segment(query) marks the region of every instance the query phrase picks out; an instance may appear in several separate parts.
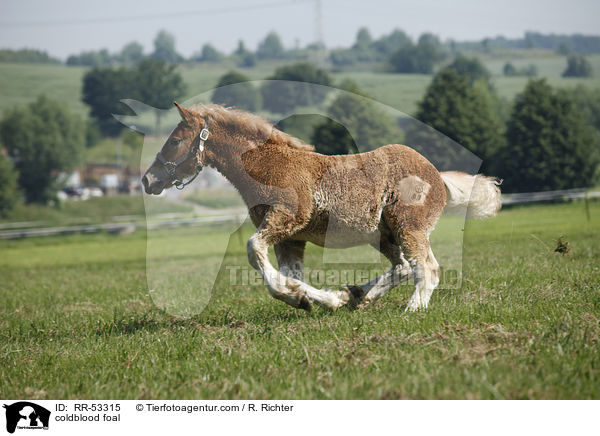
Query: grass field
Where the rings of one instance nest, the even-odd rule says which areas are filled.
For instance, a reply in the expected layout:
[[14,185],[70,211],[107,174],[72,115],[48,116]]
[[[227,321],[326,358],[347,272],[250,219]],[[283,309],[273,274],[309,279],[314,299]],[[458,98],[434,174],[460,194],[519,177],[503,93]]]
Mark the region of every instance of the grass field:
[[[587,220],[583,203],[513,208],[490,220],[465,224],[464,279],[461,289],[436,291],[428,311],[404,315],[402,311],[412,289],[403,285],[373,307],[353,312],[343,308],[333,314],[317,308],[311,313],[296,311],[270,298],[264,286],[230,286],[226,265],[247,265],[243,242],[252,229],[244,228],[232,237],[210,301],[203,313],[184,320],[157,309],[146,285],[146,233],[140,232],[118,237],[100,234],[0,242],[0,396],[7,398],[353,398],[600,398],[600,203],[590,203],[591,221]],[[180,277],[190,271],[202,278],[202,265],[219,265],[222,257],[215,246],[228,240],[228,234],[218,227],[160,231],[150,240],[178,248],[169,260],[179,265],[171,273]],[[570,242],[571,251],[565,255],[552,252],[560,235]],[[320,251],[312,246],[307,254],[307,268],[320,266]]]
[[115,216],[143,215],[151,209],[153,213],[189,213],[193,211],[193,207],[188,204],[177,203],[161,198],[146,197],[146,202],[150,202],[148,210],[145,209],[144,200],[141,195],[131,196],[125,195],[90,198],[85,201],[77,201],[71,200],[63,202],[57,207],[20,203],[4,217],[0,218],[0,225],[18,222],[40,222],[43,226],[54,225],[62,225],[80,223],[101,223],[110,221]]

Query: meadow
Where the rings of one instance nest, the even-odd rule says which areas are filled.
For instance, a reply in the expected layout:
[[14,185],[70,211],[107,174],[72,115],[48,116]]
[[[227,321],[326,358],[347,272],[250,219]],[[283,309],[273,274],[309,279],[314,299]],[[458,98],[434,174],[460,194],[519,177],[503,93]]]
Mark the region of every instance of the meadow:
[[[0,113],[15,105],[22,105],[34,100],[41,93],[66,102],[71,109],[83,116],[87,116],[87,107],[81,102],[82,88],[82,79],[88,68],[59,65],[0,63],[0,88],[3,94],[0,103]],[[600,72],[600,55],[588,56],[596,74],[594,78],[562,78],[561,74],[566,65],[565,57],[547,53],[535,53],[527,54],[516,52],[499,57],[483,57],[482,61],[493,75],[493,82],[500,96],[510,101],[516,94],[522,91],[528,79],[527,77],[506,77],[502,75],[502,68],[508,60],[518,68],[533,64],[537,66],[540,77],[547,77],[551,85],[558,87],[573,87],[580,84],[596,88],[600,87],[598,76]],[[331,74],[335,84],[339,84],[344,78],[349,78],[357,82],[359,86],[373,98],[407,114],[414,114],[417,103],[422,96],[432,76],[415,74],[394,74],[364,71],[338,71]],[[229,64],[201,64],[180,66],[180,71],[187,86],[187,94],[180,99],[184,101],[211,90],[215,87],[220,76],[229,70],[240,70],[252,80],[266,79],[278,67],[284,64],[280,62],[264,62],[252,68],[241,69]]]
[[[147,213],[142,196],[117,195],[92,198],[85,201],[63,201],[54,206],[41,205],[33,203],[29,204],[22,202],[18,202],[15,207],[4,216],[0,218],[0,229],[14,225],[19,228],[43,226],[57,226],[88,223],[106,223],[116,218],[123,217],[130,220],[129,216],[136,216],[143,217]],[[145,198],[149,210],[156,214],[167,213],[185,214],[193,212],[193,206],[189,203],[168,201],[164,199]]]
[[[295,310],[271,298],[263,285],[230,285],[230,266],[247,267],[244,242],[253,229],[245,225],[232,236],[221,226],[174,229],[115,236],[104,234],[65,236],[0,242],[0,396],[7,398],[92,398],[105,399],[190,398],[233,399],[238,398],[369,399],[424,398],[435,399],[600,399],[600,202],[589,204],[589,221],[582,201],[565,204],[519,207],[503,210],[495,219],[467,222],[464,228],[463,279],[461,288],[435,291],[429,310],[405,315],[403,310],[413,289],[405,284],[368,309],[353,311],[343,308],[333,313],[315,307],[311,313]],[[166,244],[177,249],[170,258],[153,250],[155,261],[173,264],[172,277],[191,272],[202,279],[202,265],[215,265],[220,271],[205,310],[188,318],[177,317],[157,307],[147,284],[146,252],[149,235],[151,244]],[[318,269],[323,255],[317,247],[310,247],[305,266]],[[571,248],[565,255],[553,251],[561,235]],[[443,239],[446,227],[443,221],[431,237]],[[198,281],[200,294],[210,292],[210,284]],[[215,247],[228,243],[225,259]]]

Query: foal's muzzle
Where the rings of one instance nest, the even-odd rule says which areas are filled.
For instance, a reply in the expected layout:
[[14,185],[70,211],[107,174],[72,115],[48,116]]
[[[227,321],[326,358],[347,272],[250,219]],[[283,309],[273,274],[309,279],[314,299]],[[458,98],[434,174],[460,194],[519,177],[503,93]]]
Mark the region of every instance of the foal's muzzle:
[[147,194],[157,195],[161,193],[164,189],[164,183],[160,180],[156,178],[150,173],[146,173],[142,178],[142,182],[144,189]]

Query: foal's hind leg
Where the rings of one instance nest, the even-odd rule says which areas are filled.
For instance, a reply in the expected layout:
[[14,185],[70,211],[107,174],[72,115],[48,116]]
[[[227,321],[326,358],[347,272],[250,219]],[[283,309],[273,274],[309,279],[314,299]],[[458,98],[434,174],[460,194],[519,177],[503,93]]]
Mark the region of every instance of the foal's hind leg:
[[275,244],[274,248],[277,259],[278,260],[279,270],[282,274],[288,277],[303,281],[303,263],[304,251],[306,243],[305,241],[297,241],[289,240]]
[[422,308],[427,308],[430,299],[435,288],[439,283],[440,271],[439,266],[432,252],[427,234],[420,232],[411,232],[402,235],[402,247],[408,261],[412,269],[415,283],[415,290],[407,306],[406,311],[415,311]]
[[369,282],[363,284],[359,286],[353,286],[349,288],[353,295],[355,300],[355,304],[359,307],[364,307],[376,301],[385,295],[392,289],[409,278],[412,273],[410,265],[404,257],[399,247],[386,235],[380,242],[378,249],[392,263],[392,268],[385,273]]

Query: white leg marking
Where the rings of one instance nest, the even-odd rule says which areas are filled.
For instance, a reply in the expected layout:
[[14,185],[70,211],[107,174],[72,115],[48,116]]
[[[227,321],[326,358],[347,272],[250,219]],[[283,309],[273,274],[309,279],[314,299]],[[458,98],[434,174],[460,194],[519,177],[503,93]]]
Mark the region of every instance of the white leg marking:
[[363,306],[371,303],[379,299],[388,293],[392,289],[411,276],[412,272],[410,265],[403,257],[402,259],[402,263],[395,266],[380,276],[367,283],[360,285],[363,293],[362,301],[360,301],[360,305]]
[[415,311],[423,308],[427,308],[430,299],[435,288],[439,283],[439,266],[430,247],[429,247],[426,259],[413,262],[413,272],[415,279],[415,290],[407,306],[406,311]]
[[297,308],[300,301],[304,295],[311,301],[323,307],[334,310],[348,303],[349,297],[347,293],[342,291],[328,291],[317,289],[300,280],[285,275],[275,269],[268,259],[268,246],[257,232],[249,239],[247,247],[249,261],[253,267],[257,269],[261,274],[269,291],[274,298],[282,300]]

